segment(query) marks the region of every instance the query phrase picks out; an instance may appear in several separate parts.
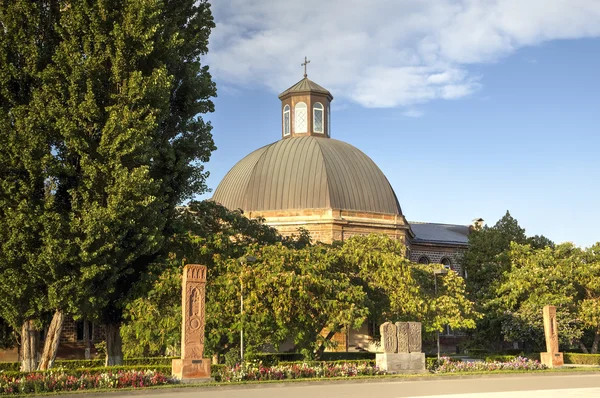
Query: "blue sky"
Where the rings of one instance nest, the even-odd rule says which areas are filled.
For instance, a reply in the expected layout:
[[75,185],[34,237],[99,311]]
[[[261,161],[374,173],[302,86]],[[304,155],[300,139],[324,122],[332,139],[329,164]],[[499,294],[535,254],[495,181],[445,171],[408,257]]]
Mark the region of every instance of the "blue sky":
[[[373,159],[387,176],[408,220],[464,224],[479,216],[492,225],[508,210],[530,234],[543,234],[557,242],[570,241],[586,247],[599,240],[600,165],[597,154],[600,142],[600,1],[531,1],[527,10],[508,8],[491,1],[396,2],[392,10],[369,11],[358,24],[351,13],[338,15],[338,7],[322,11],[338,17],[326,26],[285,7],[291,2],[232,0],[234,7],[213,6],[216,23],[207,60],[217,84],[216,112],[208,117],[214,125],[213,133],[217,147],[206,167],[211,173],[208,183],[213,190],[231,167],[251,151],[280,138],[280,104],[276,95],[302,78],[301,62],[306,54],[311,61],[308,77],[332,91],[332,137],[355,145]],[[391,27],[376,17],[392,19]]]

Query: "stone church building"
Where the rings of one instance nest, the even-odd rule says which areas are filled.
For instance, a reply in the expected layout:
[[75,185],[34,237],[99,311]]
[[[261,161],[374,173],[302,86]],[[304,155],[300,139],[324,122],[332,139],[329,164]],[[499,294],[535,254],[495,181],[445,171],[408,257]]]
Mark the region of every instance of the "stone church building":
[[[249,218],[264,218],[267,224],[276,228],[284,235],[295,234],[300,226],[309,231],[312,239],[326,243],[344,240],[354,235],[375,233],[387,235],[404,243],[407,248],[407,254],[412,261],[420,263],[440,263],[462,275],[461,257],[468,244],[468,235],[472,228],[483,223],[483,219],[475,219],[471,225],[458,225],[407,221],[393,188],[379,167],[365,154],[356,147],[331,137],[331,108],[332,94],[326,89],[307,78],[306,73],[303,79],[280,94],[281,106],[281,139],[252,152],[235,164],[215,190],[212,200],[232,210],[239,209]],[[373,333],[372,326],[365,325],[361,329],[336,336],[342,350],[372,349],[369,342]],[[445,334],[450,337],[455,334],[448,329]]]
[[[359,234],[380,233],[402,241],[406,246],[411,260],[420,263],[441,263],[461,274],[461,255],[468,245],[468,235],[473,225],[456,225],[407,221],[393,188],[379,167],[365,154],[356,147],[331,137],[331,103],[333,96],[329,91],[309,79],[305,75],[303,79],[280,94],[281,106],[281,139],[252,152],[237,163],[226,175],[216,189],[212,199],[230,209],[241,209],[248,218],[263,217],[268,225],[275,227],[284,235],[296,234],[299,226],[309,231],[313,240],[329,243]],[[484,220],[473,220],[478,224]]]

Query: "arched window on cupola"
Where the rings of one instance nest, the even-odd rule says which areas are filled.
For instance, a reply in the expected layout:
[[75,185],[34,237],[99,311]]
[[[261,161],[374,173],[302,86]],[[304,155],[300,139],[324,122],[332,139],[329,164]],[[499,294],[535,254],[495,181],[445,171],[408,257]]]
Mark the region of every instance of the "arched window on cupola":
[[283,135],[285,136],[289,136],[290,134],[290,125],[291,127],[290,120],[290,107],[289,105],[285,105],[283,111]]
[[313,105],[313,128],[315,133],[323,133],[324,131],[324,108],[322,104],[318,102]]
[[307,131],[308,118],[307,117],[307,106],[305,102],[300,102],[295,105],[295,133],[306,133]]

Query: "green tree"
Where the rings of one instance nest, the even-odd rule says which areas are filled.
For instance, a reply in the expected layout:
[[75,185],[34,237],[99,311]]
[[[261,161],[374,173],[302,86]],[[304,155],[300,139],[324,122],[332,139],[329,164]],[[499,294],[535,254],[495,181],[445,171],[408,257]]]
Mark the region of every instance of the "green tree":
[[[447,325],[456,330],[461,329],[474,329],[477,321],[482,315],[476,309],[475,303],[469,299],[466,293],[465,280],[455,272],[450,270],[440,275],[435,275],[436,270],[445,270],[442,264],[413,264],[411,269],[415,280],[419,288],[419,306],[416,313],[412,314],[413,319],[417,319],[423,323],[426,332],[442,332]],[[435,287],[437,282],[437,292]]]
[[509,257],[510,246],[512,242],[523,244],[529,243],[536,247],[554,246],[552,242],[544,236],[527,237],[525,231],[519,224],[508,212],[492,227],[486,225],[482,228],[473,230],[469,235],[469,246],[463,257],[463,267],[465,271],[466,288],[469,299],[475,302],[477,310],[485,315],[477,321],[477,324],[473,344],[486,346],[502,344],[502,324],[504,316],[502,311],[494,300],[497,287],[502,283],[504,274],[510,270],[511,264]]
[[58,41],[53,27],[58,13],[58,2],[17,0],[0,2],[0,109],[0,224],[0,316],[15,330],[19,331],[21,336],[21,362],[23,370],[35,370],[38,345],[38,321],[48,304],[46,280],[50,277],[48,265],[56,260],[54,253],[46,247],[57,229],[57,216],[52,204],[51,194],[54,188],[52,170],[54,162],[51,133],[41,125],[38,117],[39,107],[36,98],[44,83],[43,72],[52,62],[52,55]]
[[[7,234],[25,234],[33,243],[3,262],[3,269],[12,270],[37,250],[44,254],[36,259],[36,269],[29,274],[33,282],[40,280],[41,287],[28,283],[27,288],[43,292],[40,303],[13,302],[13,310],[26,320],[39,318],[40,308],[51,309],[55,313],[46,342],[42,367],[50,366],[56,350],[64,313],[96,319],[107,323],[107,364],[117,364],[121,360],[119,329],[123,307],[130,298],[129,288],[145,274],[148,265],[165,255],[165,238],[172,236],[177,204],[204,190],[206,174],[202,166],[214,148],[209,126],[198,115],[214,110],[210,97],[215,96],[215,86],[200,59],[207,50],[208,36],[214,24],[207,1],[158,2],[146,0],[127,2],[41,1],[29,5],[26,1],[2,3],[2,13],[15,32],[6,35],[14,39],[3,46],[5,53],[29,43],[34,50],[47,55],[51,61],[37,66],[38,56],[33,57],[35,85],[22,103],[23,122],[12,120],[15,106],[8,105],[2,121],[8,128],[10,145],[2,157],[11,161],[25,152],[37,155],[30,166],[18,166],[34,177],[23,175],[35,184],[35,191],[25,198],[42,197],[26,206],[9,205],[17,213],[4,216],[36,220],[27,227],[17,224]],[[1,83],[7,92],[14,85],[9,74],[20,59],[18,54],[9,61],[8,78]],[[18,18],[23,8],[33,15],[28,30],[23,32]],[[34,23],[44,20],[49,32],[42,36]],[[3,189],[3,196],[10,196],[11,185]],[[25,141],[28,131],[33,139]],[[22,147],[13,143],[23,141]]]
[[441,264],[421,265],[410,262],[405,256],[406,249],[402,243],[387,236],[373,234],[365,236],[355,236],[347,240],[340,248],[340,253],[354,277],[354,282],[363,287],[368,296],[367,303],[371,316],[371,321],[379,324],[387,320],[395,321],[402,320],[416,320],[422,322],[426,331],[440,331],[447,325],[457,329],[471,329],[475,327],[475,321],[480,315],[474,308],[474,303],[466,297],[464,279],[453,271],[442,277],[438,276],[438,292],[434,288],[434,269],[443,268]]
[[[179,208],[174,224],[175,233],[169,241],[170,259],[152,264],[146,276],[137,282],[132,292],[132,299],[127,304],[124,316],[126,321],[122,331],[124,351],[127,356],[156,355],[166,355],[178,352],[181,332],[181,295],[172,293],[181,290],[181,277],[183,266],[189,263],[202,264],[208,266],[207,312],[214,311],[216,315],[222,312],[219,306],[219,295],[211,286],[215,278],[225,272],[222,263],[229,259],[236,259],[244,255],[250,244],[267,245],[282,241],[293,246],[299,244],[296,240],[283,238],[275,229],[266,225],[259,219],[248,219],[239,211],[231,211],[212,201],[192,201],[186,207]],[[227,344],[228,340],[224,339],[223,343],[215,342],[216,346]],[[211,306],[211,300],[215,300],[215,305]]]
[[[335,345],[331,340],[334,334],[349,327],[358,328],[366,319],[369,311],[364,304],[366,296],[361,287],[353,284],[350,276],[335,250],[325,245],[310,246],[300,249],[290,248],[280,244],[250,247],[247,254],[258,258],[254,264],[245,264],[233,259],[224,262],[225,270],[206,290],[217,295],[208,302],[207,329],[211,331],[207,339],[207,347],[214,352],[237,346],[239,331],[242,326],[249,350],[257,350],[267,343],[277,348],[287,337],[292,337],[296,348],[307,358],[317,357],[327,348]],[[244,313],[240,315],[239,300],[243,289]]]
[[[544,337],[542,308],[546,305],[555,305],[557,309],[557,320],[560,341],[564,346],[579,345],[586,353],[591,346],[591,352],[597,353],[600,336],[600,312],[597,304],[600,300],[600,289],[597,282],[600,277],[600,258],[598,254],[599,244],[585,250],[576,247],[569,243],[563,243],[554,248],[550,247],[535,249],[528,245],[512,244],[509,256],[512,267],[497,290],[497,303],[504,313],[502,328],[505,339],[512,341],[522,341],[535,350],[542,350],[544,346]],[[595,336],[590,346],[585,340],[586,330]]]

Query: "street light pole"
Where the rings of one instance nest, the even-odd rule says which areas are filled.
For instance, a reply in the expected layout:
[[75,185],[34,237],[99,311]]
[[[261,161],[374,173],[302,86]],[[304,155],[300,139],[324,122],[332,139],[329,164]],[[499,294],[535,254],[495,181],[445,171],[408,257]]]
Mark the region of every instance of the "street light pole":
[[[445,269],[435,269],[434,272],[434,287],[435,297],[437,298],[438,294],[437,281],[437,275],[446,275],[448,274],[448,270],[444,268]],[[440,359],[440,337],[439,330],[436,330],[437,350],[437,356],[438,362]]]
[[[243,290],[242,269],[240,272],[240,356],[241,364],[245,363],[244,362],[244,342],[243,325],[244,307]],[[257,261],[256,257],[252,256],[246,256],[248,257],[244,256],[237,259],[243,269],[247,263],[253,263]]]
[[241,275],[240,278],[240,312],[241,316],[240,325],[240,356],[241,362],[243,365],[244,361],[244,350],[243,329],[243,316],[244,312],[243,305],[243,285]]

